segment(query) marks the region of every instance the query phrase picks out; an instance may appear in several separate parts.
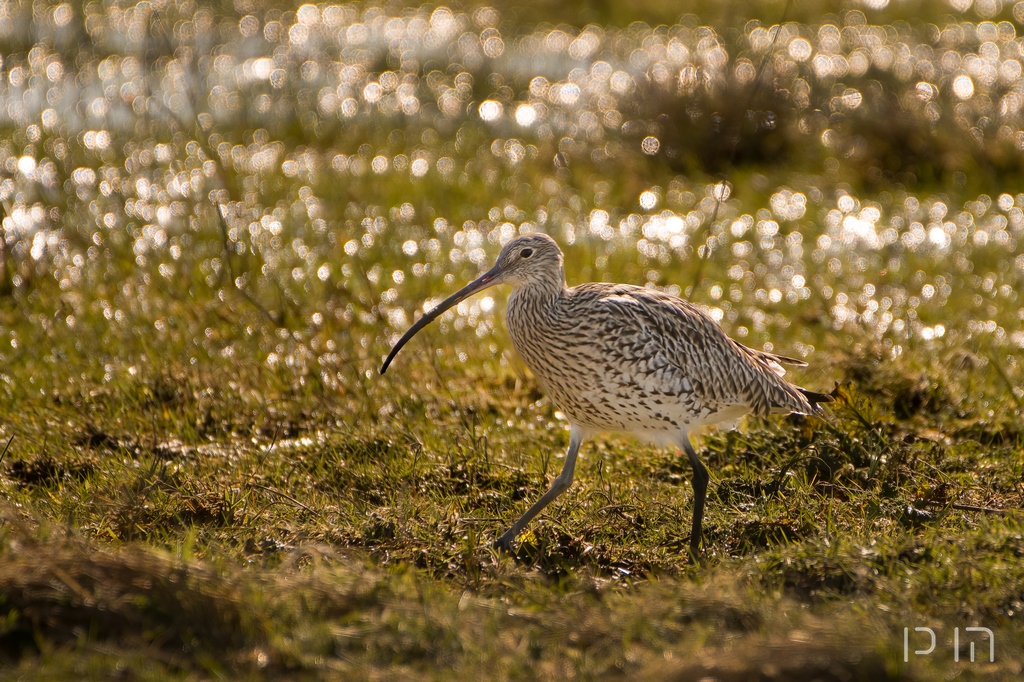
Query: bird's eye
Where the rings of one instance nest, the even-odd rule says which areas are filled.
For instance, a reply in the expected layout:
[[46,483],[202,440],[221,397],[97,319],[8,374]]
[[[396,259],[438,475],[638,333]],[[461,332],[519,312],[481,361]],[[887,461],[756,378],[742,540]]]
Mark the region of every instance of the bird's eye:
[[529,258],[533,253],[533,249],[529,248],[525,248],[527,249],[523,249],[520,253],[521,258]]

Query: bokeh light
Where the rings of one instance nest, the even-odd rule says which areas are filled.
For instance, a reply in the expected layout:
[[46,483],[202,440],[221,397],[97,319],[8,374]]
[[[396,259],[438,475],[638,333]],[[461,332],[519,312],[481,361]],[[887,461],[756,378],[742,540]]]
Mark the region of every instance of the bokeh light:
[[[52,280],[60,290],[69,328],[93,313],[118,329],[136,325],[148,334],[186,333],[148,293],[169,288],[218,301],[240,295],[277,311],[245,322],[251,328],[275,327],[263,345],[267,364],[300,372],[334,353],[275,336],[291,310],[308,335],[349,335],[359,370],[416,315],[415,306],[469,279],[517,234],[545,230],[566,246],[569,272],[595,279],[612,277],[685,293],[755,347],[783,335],[805,356],[829,333],[871,339],[897,355],[907,343],[960,343],[969,338],[1023,348],[1021,285],[1024,268],[1024,197],[1019,190],[1020,157],[1024,150],[1023,44],[1016,25],[976,3],[961,3],[914,23],[872,24],[888,2],[867,1],[813,24],[748,22],[723,32],[688,14],[673,26],[517,25],[495,8],[305,5],[287,13],[244,1],[229,22],[190,2],[153,5],[154,22],[112,4],[58,4],[44,12],[8,3],[0,100],[0,199],[9,207],[2,221],[3,277],[17,290]],[[501,298],[467,302],[442,320],[490,342]],[[193,337],[210,354],[224,353],[202,328]],[[340,385],[338,369],[324,369],[324,385]],[[817,316],[813,324],[793,326],[796,312]]]

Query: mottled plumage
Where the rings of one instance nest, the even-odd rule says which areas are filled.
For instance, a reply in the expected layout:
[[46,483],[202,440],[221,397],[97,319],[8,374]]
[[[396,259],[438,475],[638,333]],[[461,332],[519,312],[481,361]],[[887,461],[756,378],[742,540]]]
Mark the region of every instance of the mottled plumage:
[[521,529],[571,483],[577,450],[584,437],[598,431],[626,431],[661,442],[675,442],[685,451],[693,467],[695,495],[691,550],[698,551],[708,474],[690,444],[688,433],[699,426],[733,421],[745,414],[810,413],[831,397],[803,390],[785,380],[782,364],[805,365],[800,361],[748,348],[729,338],[711,317],[684,299],[658,291],[625,284],[590,283],[568,288],[565,283],[562,252],[550,237],[536,233],[512,240],[501,252],[495,267],[420,319],[395,346],[382,367],[382,373],[406,341],[439,314],[480,289],[503,282],[514,286],[507,306],[507,325],[514,345],[556,407],[566,415],[573,429],[565,467],[550,489],[497,543],[506,549]]

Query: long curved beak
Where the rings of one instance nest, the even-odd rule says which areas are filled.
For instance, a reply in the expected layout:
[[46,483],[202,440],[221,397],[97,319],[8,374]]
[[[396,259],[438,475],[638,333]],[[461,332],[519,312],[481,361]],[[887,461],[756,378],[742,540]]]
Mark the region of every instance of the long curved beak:
[[379,371],[383,376],[392,361],[405,344],[419,331],[439,316],[465,299],[480,291],[496,284],[500,283],[500,272],[497,265],[466,286],[443,301],[416,321],[394,346],[384,361]]

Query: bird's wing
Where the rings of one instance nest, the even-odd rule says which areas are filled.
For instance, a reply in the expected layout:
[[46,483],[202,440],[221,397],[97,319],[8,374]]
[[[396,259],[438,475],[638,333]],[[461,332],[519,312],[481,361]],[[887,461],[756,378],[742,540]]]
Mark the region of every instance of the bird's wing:
[[602,310],[605,328],[600,337],[605,345],[604,352],[616,367],[622,367],[624,380],[632,381],[650,394],[678,395],[692,392],[705,401],[741,403],[739,395],[730,396],[731,391],[714,377],[716,367],[722,366],[721,346],[728,345],[728,339],[713,320],[686,302],[654,290],[622,285],[608,289],[597,301],[597,309]]
[[764,351],[759,351],[742,345],[735,342],[739,345],[748,353],[758,358],[766,363],[777,376],[781,377],[785,375],[786,371],[782,365],[790,365],[798,367],[806,367],[807,363],[802,360]]
[[784,371],[780,364],[793,359],[747,348],[729,338],[717,323],[698,307],[678,297],[655,290],[625,285],[601,285],[592,292],[605,329],[600,335],[609,366],[622,368],[623,378],[651,393],[677,396],[690,392],[703,403],[724,406],[744,406],[759,414],[766,414],[778,408],[804,410],[810,407],[797,389],[780,378]]

